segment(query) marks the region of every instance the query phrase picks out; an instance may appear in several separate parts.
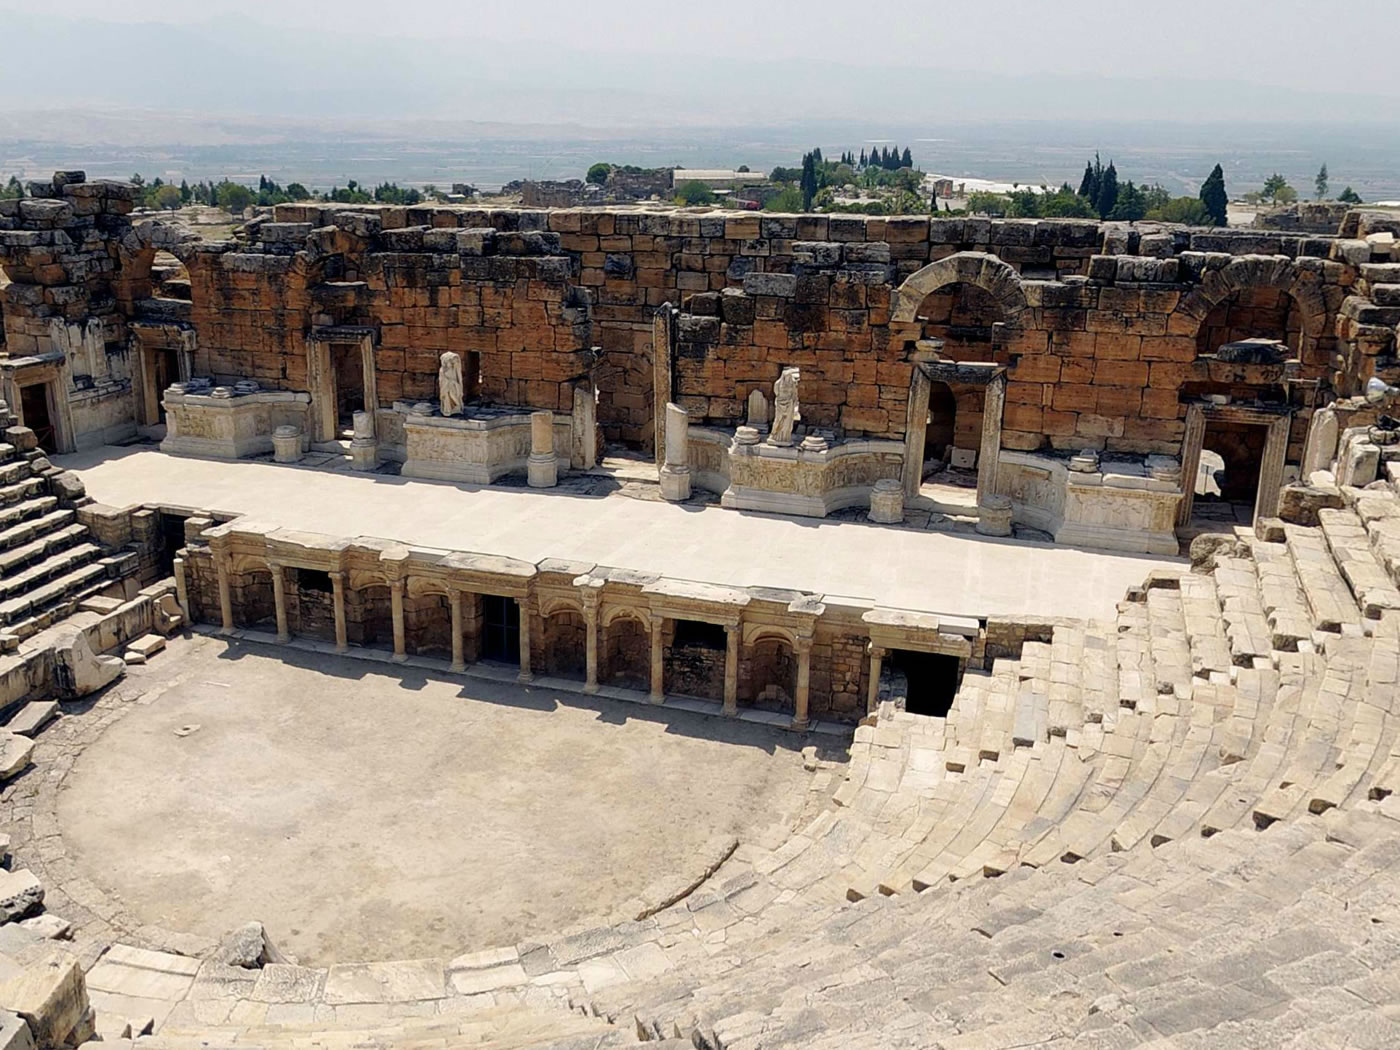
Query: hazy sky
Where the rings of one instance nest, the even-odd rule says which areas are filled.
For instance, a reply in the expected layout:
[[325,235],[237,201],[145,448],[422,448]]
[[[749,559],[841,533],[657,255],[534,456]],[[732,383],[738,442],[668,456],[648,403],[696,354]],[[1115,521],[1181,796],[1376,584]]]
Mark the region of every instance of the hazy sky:
[[1167,75],[1397,94],[1395,56],[1400,50],[1400,7],[1395,0],[1172,0],[1168,3],[1125,3],[1120,0],[925,0],[899,5],[841,0],[714,0],[685,4],[591,0],[416,0],[400,4],[360,0],[313,3],[297,0],[251,5],[244,0],[202,0],[187,4],[114,4],[107,0],[70,0],[39,10],[28,0],[0,0],[0,11],[43,12],[44,19],[77,18],[130,22],[196,23],[223,16],[300,29],[499,42],[532,49],[521,61],[547,63],[550,52],[562,49],[689,54],[748,59],[808,59],[817,70],[821,63],[924,65],[1016,74],[1033,72],[1134,77]]
[[[332,4],[290,0],[250,6],[245,0],[209,0],[156,6],[75,0],[39,12],[30,0],[0,0],[0,38],[15,41],[0,64],[0,93],[26,104],[67,105],[97,103],[267,114],[277,104],[289,115],[401,113],[409,100],[419,115],[487,120],[664,119],[902,118],[1053,118],[1060,99],[1066,116],[1198,120],[1220,115],[1230,118],[1372,120],[1389,119],[1400,96],[1400,0],[1172,0],[1164,2],[1109,0],[922,0],[898,6],[865,0],[707,0],[683,5],[601,0],[339,0]],[[1095,95],[1097,77],[1122,82]],[[62,60],[91,53],[97,61]]]

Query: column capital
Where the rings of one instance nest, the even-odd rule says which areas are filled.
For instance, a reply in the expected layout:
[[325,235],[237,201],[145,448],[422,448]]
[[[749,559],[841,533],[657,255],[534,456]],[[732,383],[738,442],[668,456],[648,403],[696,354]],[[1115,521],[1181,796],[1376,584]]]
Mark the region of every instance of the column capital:
[[334,584],[338,584],[343,585],[347,580],[348,575],[347,571],[339,569],[327,570],[327,574]]
[[813,648],[814,640],[811,635],[797,635],[795,640],[794,651],[798,654],[810,654]]

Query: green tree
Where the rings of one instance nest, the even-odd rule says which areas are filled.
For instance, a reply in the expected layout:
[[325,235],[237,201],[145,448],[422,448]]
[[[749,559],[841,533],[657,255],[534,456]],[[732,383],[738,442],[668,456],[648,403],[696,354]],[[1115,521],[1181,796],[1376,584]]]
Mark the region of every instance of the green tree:
[[1144,218],[1147,212],[1146,195],[1129,180],[1118,192],[1116,201],[1108,217],[1115,220],[1128,221],[1134,221]]
[[1286,179],[1280,174],[1276,172],[1266,179],[1261,195],[1263,200],[1276,201],[1280,191],[1288,187]]
[[252,204],[254,199],[253,191],[249,187],[225,179],[215,189],[215,200],[218,205],[226,209],[232,214],[238,214],[242,212]]
[[969,214],[978,214],[999,217],[1006,215],[1009,204],[1007,197],[997,194],[986,192],[976,191],[968,195],[966,209]]
[[0,188],[0,200],[5,199],[15,199],[24,197],[24,188],[17,176],[12,175],[4,186]]
[[586,182],[595,185],[603,185],[612,169],[612,165],[605,162],[598,162],[590,166],[587,171],[586,178]]
[[[1200,188],[1199,199],[1206,211],[1212,224],[1216,226],[1226,226],[1228,219],[1228,199],[1221,165],[1217,163]],[[1182,219],[1170,220],[1173,221],[1188,221]],[[1281,176],[1275,176],[1281,180]]]
[[1326,198],[1329,182],[1329,177],[1326,163],[1324,162],[1315,178],[1314,182],[1317,200],[1322,200]]
[[152,205],[163,210],[175,210],[182,206],[183,200],[180,188],[168,183],[156,188],[152,196]]
[[683,183],[678,187],[676,197],[677,202],[689,206],[712,204],[716,199],[715,193],[705,184],[697,180],[690,180]]
[[1119,192],[1116,168],[1112,160],[1103,173],[1099,183],[1097,195],[1093,202],[1099,214],[1100,218],[1107,219],[1116,204]]
[[903,152],[901,159],[901,167],[906,168],[913,168],[913,162],[911,150],[907,147],[906,147]]
[[816,169],[816,157],[814,153],[810,152],[803,156],[801,177],[799,187],[801,191],[804,212],[811,210],[813,200],[819,187]]
[[1276,203],[1288,204],[1295,202],[1298,198],[1297,190],[1288,185],[1286,185],[1276,191],[1274,198]]
[[1153,185],[1141,187],[1144,197],[1145,208],[1149,211],[1164,206],[1172,199],[1170,193],[1158,183]]
[[864,168],[867,164],[867,159],[865,150],[862,147],[859,157],[859,167]]
[[311,199],[311,193],[304,185],[298,182],[291,182],[286,188],[286,194],[291,201],[302,201]]
[[765,202],[763,206],[764,211],[791,213],[803,211],[803,201],[801,191],[795,187],[788,186]]
[[1206,226],[1214,224],[1213,216],[1203,201],[1197,198],[1185,197],[1177,197],[1170,200],[1161,206],[1150,209],[1145,217],[1150,220],[1197,226]]
[[1352,204],[1359,204],[1363,203],[1362,198],[1355,192],[1351,186],[1346,186],[1344,190],[1338,195],[1337,200],[1341,202]]
[[1092,201],[1096,194],[1096,180],[1094,168],[1092,162],[1086,161],[1086,167],[1078,191],[1079,196]]

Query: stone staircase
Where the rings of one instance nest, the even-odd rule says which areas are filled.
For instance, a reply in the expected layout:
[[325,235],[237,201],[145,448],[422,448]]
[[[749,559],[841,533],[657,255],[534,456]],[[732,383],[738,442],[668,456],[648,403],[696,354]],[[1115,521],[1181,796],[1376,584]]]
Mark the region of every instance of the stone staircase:
[[102,591],[136,570],[135,557],[108,551],[92,540],[88,527],[78,521],[78,507],[88,501],[77,478],[52,466],[36,445],[30,429],[8,425],[0,449],[0,633],[24,640],[72,613],[81,601]]
[[202,962],[144,1047],[452,1046],[598,1048],[647,1042],[722,1050],[936,1047],[952,1050],[1011,1048],[1397,1047],[1400,1039],[1400,838],[1400,492],[1393,483],[1353,491],[1316,525],[1266,523],[1264,538],[1221,548],[1195,572],[1152,577],[1120,602],[1111,621],[1069,625],[966,678],[946,718],[912,715],[887,702],[856,734],[833,805],[772,848],[742,844],[708,882],[658,913],[461,958],[254,973]]

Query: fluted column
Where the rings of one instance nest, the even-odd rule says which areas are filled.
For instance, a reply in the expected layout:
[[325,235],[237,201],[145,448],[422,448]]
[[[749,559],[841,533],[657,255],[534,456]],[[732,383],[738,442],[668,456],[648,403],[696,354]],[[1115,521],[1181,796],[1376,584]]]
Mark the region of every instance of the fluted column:
[[791,728],[798,731],[808,729],[809,717],[808,713],[812,647],[813,643],[811,637],[798,637],[796,646],[797,666],[794,705],[794,713]]
[[404,613],[404,596],[405,582],[401,579],[391,580],[391,600],[394,654],[393,659],[398,662],[403,662],[407,660],[406,647]]
[[653,613],[650,618],[650,701],[659,705],[665,701],[664,689],[664,630],[665,618],[659,614]]
[[284,567],[279,563],[269,563],[272,580],[276,622],[277,638],[278,643],[285,643],[290,641],[285,590],[285,576]]
[[870,659],[870,668],[867,699],[867,714],[874,712],[877,704],[882,663],[886,650],[871,643],[868,648]]
[[463,630],[463,597],[462,592],[454,587],[449,591],[449,596],[451,615],[451,671],[460,673],[465,670]]
[[234,623],[232,605],[229,561],[227,555],[215,557],[221,618],[221,632],[227,634],[234,630]]
[[726,636],[726,655],[724,685],[723,715],[733,716],[737,714],[738,662],[739,654],[740,632],[739,623],[725,624]]
[[332,583],[332,589],[336,652],[342,653],[348,651],[348,642],[344,586],[347,574],[343,571],[331,571],[329,575]]

